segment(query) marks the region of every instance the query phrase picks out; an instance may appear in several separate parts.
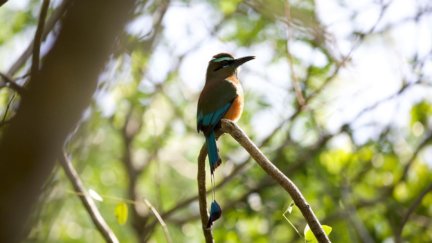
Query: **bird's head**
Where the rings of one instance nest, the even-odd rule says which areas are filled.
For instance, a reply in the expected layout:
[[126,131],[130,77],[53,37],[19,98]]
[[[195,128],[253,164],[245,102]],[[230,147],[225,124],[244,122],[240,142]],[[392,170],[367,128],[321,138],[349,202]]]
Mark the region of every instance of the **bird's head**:
[[235,74],[236,70],[238,67],[246,62],[251,60],[255,58],[254,56],[248,56],[240,58],[235,59],[233,56],[227,53],[220,53],[216,55],[209,61],[209,62],[207,70],[207,76],[209,79],[209,75],[214,76],[216,76],[223,79]]

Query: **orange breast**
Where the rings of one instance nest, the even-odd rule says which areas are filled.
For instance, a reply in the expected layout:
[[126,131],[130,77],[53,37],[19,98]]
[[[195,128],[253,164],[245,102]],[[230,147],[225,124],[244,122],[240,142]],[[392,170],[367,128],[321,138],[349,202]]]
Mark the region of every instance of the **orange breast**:
[[230,108],[225,115],[224,118],[231,120],[235,122],[239,119],[242,113],[243,109],[243,95],[238,95],[236,99],[233,102]]

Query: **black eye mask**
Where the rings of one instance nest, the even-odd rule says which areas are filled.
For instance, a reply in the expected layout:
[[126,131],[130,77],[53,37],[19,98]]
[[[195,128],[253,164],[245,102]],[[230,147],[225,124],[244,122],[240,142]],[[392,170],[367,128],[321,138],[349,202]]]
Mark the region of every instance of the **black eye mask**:
[[213,70],[216,71],[229,66],[235,61],[233,60],[227,60],[220,62],[221,66],[220,66]]

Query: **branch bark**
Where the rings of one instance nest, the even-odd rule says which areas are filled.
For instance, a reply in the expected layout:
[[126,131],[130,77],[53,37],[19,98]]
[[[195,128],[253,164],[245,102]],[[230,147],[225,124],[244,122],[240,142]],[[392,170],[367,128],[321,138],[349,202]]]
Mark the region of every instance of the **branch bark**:
[[81,180],[66,153],[64,151],[60,158],[60,162],[66,174],[73,186],[75,190],[78,194],[81,201],[87,211],[93,222],[96,227],[106,242],[114,243],[118,243],[119,241],[102,216],[93,200],[88,194]]
[[40,49],[42,42],[42,36],[44,28],[46,18],[50,1],[51,0],[43,0],[43,4],[42,4],[40,12],[39,19],[33,43],[33,50],[32,63],[31,72],[34,76],[39,69]]
[[331,242],[323,230],[320,223],[309,205],[295,184],[276,167],[273,164],[259,149],[237,125],[229,120],[223,119],[221,122],[221,131],[228,133],[242,146],[246,149],[246,150],[263,169],[270,176],[276,181],[289,193],[293,200],[304,216],[311,230],[319,242]]
[[206,146],[204,145],[203,145],[200,151],[200,153],[198,157],[198,171],[197,175],[198,187],[198,195],[200,211],[201,218],[202,228],[206,242],[206,243],[210,243],[214,242],[212,234],[211,229],[207,228],[208,216],[207,211],[206,190],[205,185],[206,181],[205,168],[205,163],[207,152]]

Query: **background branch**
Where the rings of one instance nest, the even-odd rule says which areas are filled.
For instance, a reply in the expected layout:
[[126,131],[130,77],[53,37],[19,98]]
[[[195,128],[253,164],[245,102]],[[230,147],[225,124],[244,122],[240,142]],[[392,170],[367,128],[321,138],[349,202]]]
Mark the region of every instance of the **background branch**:
[[34,75],[38,72],[39,68],[40,50],[42,39],[43,30],[44,30],[45,21],[47,14],[50,1],[51,0],[43,0],[43,1],[40,12],[39,19],[33,43],[33,52],[32,61],[31,74]]
[[19,94],[19,95],[23,95],[25,90],[24,89],[23,87],[19,85],[15,82],[6,74],[0,72],[0,76],[3,80],[3,83],[0,83],[0,88],[8,86],[6,87],[8,87]]
[[[50,16],[46,22],[46,24],[42,32],[41,41],[43,41],[58,22],[60,19],[64,14],[68,8],[71,1],[69,0],[63,0],[60,6],[57,7]],[[33,41],[29,43],[29,44],[25,50],[11,66],[7,71],[7,75],[12,76],[14,76],[19,69],[24,65],[32,53],[33,49],[33,45],[34,43]]]
[[97,207],[93,200],[88,194],[81,180],[66,153],[64,151],[59,160],[66,174],[73,186],[86,210],[91,218],[94,224],[106,242],[114,243],[118,243],[119,241],[102,216],[97,208]]
[[395,243],[399,243],[403,242],[401,237],[402,235],[403,229],[410,217],[416,209],[420,204],[425,196],[430,192],[432,191],[432,183],[431,183],[424,189],[423,190],[413,202],[410,206],[407,211],[404,215],[399,226],[397,228],[395,232]]

